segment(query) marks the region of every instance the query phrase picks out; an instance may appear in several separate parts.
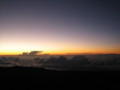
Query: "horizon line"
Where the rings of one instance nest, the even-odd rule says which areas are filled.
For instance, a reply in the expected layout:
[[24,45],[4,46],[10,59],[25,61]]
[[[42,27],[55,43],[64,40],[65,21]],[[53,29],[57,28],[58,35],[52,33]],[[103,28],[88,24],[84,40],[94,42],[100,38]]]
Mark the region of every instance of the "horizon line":
[[72,53],[74,54],[44,54],[32,55],[27,55],[15,54],[0,54],[0,56],[34,56],[47,55],[99,55],[104,54],[102,55],[107,54],[117,54],[115,55],[119,54],[120,54],[120,53],[80,53],[76,54]]

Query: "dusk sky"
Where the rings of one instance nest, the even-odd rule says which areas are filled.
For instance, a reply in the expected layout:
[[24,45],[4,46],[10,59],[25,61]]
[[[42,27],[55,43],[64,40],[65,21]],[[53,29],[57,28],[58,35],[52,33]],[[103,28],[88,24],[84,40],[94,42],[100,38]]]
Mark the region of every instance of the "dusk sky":
[[1,55],[12,54],[19,54],[23,52],[35,50],[41,50],[45,53],[55,54],[78,53],[120,53],[120,4],[119,0],[0,0],[0,53]]

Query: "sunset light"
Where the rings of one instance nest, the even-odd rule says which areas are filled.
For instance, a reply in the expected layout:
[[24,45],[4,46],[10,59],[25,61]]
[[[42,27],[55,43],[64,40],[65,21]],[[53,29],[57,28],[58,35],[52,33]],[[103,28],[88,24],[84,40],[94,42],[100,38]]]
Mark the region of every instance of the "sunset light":
[[[107,6],[101,5],[104,3],[98,2],[100,3],[94,2],[97,6],[93,6],[92,3],[90,3],[86,4],[82,2],[78,4],[78,3],[74,2],[64,3],[63,1],[57,2],[46,2],[42,1],[42,3],[38,1],[39,2],[16,1],[12,1],[16,3],[15,4],[9,1],[6,2],[2,1],[0,9],[1,13],[0,19],[0,55],[4,55],[13,54],[18,55],[22,53],[23,52],[29,52],[33,50],[42,50],[44,55],[44,53],[55,54],[67,54],[71,53],[71,54],[92,53],[110,53],[119,54],[120,52],[120,39],[119,41],[120,36],[120,32],[119,25],[116,21],[117,21],[119,16],[115,15],[115,16],[110,13],[113,11],[109,11]],[[104,10],[100,9],[101,6],[103,6]],[[114,13],[117,12],[118,11],[114,11]],[[84,6],[88,5],[88,7]]]

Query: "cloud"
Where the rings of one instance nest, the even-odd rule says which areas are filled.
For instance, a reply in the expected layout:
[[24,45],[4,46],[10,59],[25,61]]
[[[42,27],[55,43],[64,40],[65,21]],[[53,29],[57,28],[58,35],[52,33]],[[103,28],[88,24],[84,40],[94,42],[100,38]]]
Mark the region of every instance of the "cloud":
[[32,51],[28,54],[31,55],[37,55],[38,53],[42,53],[42,51]]
[[30,52],[23,52],[22,55],[37,55],[38,53],[42,53],[44,51],[32,51]]
[[1,57],[0,60],[0,66],[7,66],[5,67],[11,66],[15,66],[20,65],[20,59],[19,58],[11,57]]
[[[47,58],[40,56],[35,56],[36,58],[29,60],[24,60],[27,59],[25,55],[25,58],[23,55],[22,57],[26,59],[23,59],[15,57],[0,57],[0,66],[8,67],[9,66],[23,66],[38,67],[42,67],[51,69],[64,70],[81,70],[85,68],[89,69],[89,67],[93,67],[106,68],[106,67],[109,68],[119,69],[120,67],[120,55],[93,55],[89,56],[85,55],[75,55],[77,56],[73,56],[73,57],[68,59],[66,56],[52,57],[54,56],[46,57]],[[34,55],[33,53],[32,55]]]
[[[120,63],[120,55],[102,55],[98,56],[94,55],[90,56],[93,58],[92,61],[91,59],[86,57],[82,55],[76,55],[78,56],[73,56],[73,58],[69,59],[65,58],[67,57],[61,56],[57,58],[53,57],[51,57],[42,63],[43,65],[43,67],[53,69],[58,69],[73,70],[81,70],[85,68],[89,69],[89,67],[105,68],[107,67],[108,68],[114,68],[119,67]],[[98,59],[94,59],[96,56],[97,58]]]
[[79,55],[80,56],[75,56],[71,59],[67,59],[67,58],[63,56],[57,57],[59,58],[52,57],[47,60],[45,60],[47,61],[43,63],[43,66],[49,68],[62,69],[70,69],[74,68],[79,67],[82,65],[83,66],[84,65],[88,65],[90,62],[87,60],[88,59],[83,56]]

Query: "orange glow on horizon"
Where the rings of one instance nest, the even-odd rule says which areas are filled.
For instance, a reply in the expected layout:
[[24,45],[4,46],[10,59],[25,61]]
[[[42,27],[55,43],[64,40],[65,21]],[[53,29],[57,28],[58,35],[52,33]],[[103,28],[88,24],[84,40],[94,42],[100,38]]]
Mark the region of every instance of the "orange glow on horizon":
[[[54,55],[73,55],[86,54],[120,54],[120,52],[118,51],[90,51],[92,52],[88,51],[80,51],[82,52],[78,51],[68,51],[70,52],[66,51],[61,51],[51,52],[53,51],[47,52],[48,51],[41,53],[43,54],[38,54],[41,55],[45,54]],[[0,52],[0,55],[18,55],[22,54],[22,52]],[[23,50],[23,52],[24,52],[24,51]],[[25,52],[26,52],[26,51],[25,50]]]
[[[80,45],[74,45],[70,44],[72,45],[62,44],[64,45],[60,44],[61,45],[57,44],[50,45],[48,44],[42,45],[38,46],[40,45],[35,45],[31,43],[30,45],[26,44],[25,45],[21,44],[14,44],[16,45],[9,43],[12,45],[8,46],[8,44],[2,45],[1,44],[0,51],[0,55],[19,55],[23,53],[21,52],[26,52],[35,51],[33,50],[38,51],[43,51],[42,55],[43,54],[58,55],[69,55],[73,54],[71,55],[86,54],[120,54],[120,51],[119,47],[115,47],[111,48],[112,47],[96,46],[82,45],[78,46]],[[80,48],[81,47],[83,48]]]

